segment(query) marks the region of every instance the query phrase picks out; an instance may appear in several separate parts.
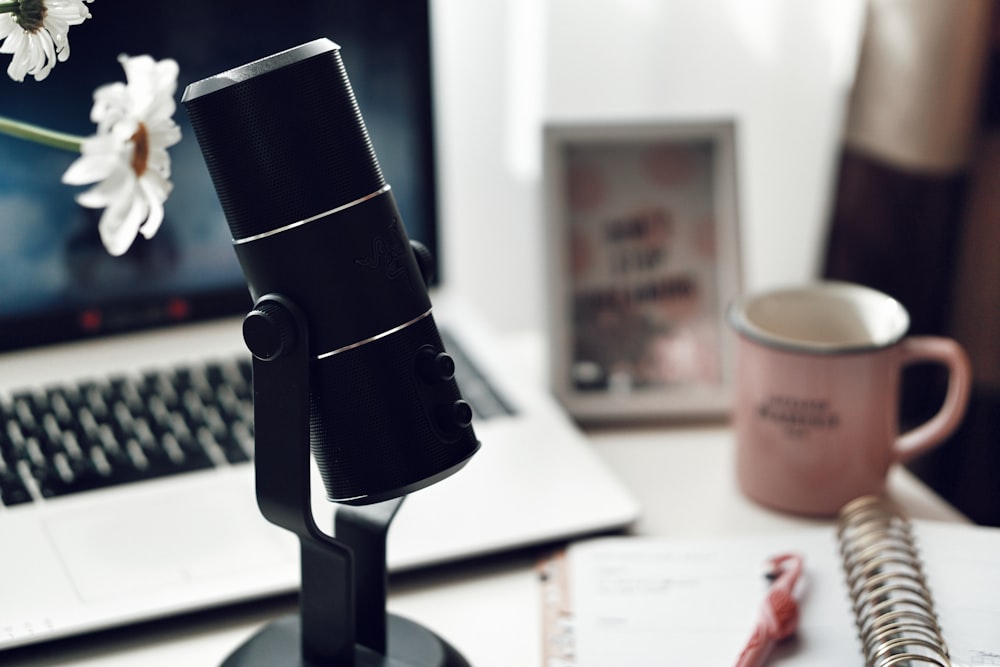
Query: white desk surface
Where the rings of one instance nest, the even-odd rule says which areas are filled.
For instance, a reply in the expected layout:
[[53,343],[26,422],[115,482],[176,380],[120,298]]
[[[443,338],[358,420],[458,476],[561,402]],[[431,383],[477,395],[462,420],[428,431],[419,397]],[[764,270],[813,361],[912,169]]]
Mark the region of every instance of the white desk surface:
[[[644,514],[633,530],[639,534],[686,537],[790,531],[823,522],[792,517],[768,511],[745,500],[734,486],[731,431],[723,426],[618,429],[588,432],[595,446],[644,504]],[[477,667],[517,667],[541,664],[541,621],[538,586],[533,569],[536,553],[518,553],[426,572],[413,573],[392,580],[389,610],[425,624],[452,643]],[[217,665],[269,618],[294,611],[294,600],[286,598],[231,609],[37,647],[17,653],[17,664],[29,666],[116,667],[196,667]],[[914,517],[963,522],[968,520],[901,468],[890,477],[890,492]]]

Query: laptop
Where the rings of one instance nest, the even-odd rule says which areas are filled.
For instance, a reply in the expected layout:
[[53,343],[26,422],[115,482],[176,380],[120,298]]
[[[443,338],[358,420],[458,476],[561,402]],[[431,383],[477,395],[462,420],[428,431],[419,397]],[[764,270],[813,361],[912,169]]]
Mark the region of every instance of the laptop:
[[[126,255],[112,259],[99,244],[96,212],[75,205],[73,189],[59,182],[73,155],[12,138],[0,137],[0,461],[0,649],[296,590],[300,574],[296,538],[260,517],[254,495],[247,352],[239,329],[250,300],[221,210],[185,113],[177,106],[183,140],[171,150],[174,186],[161,230],[152,240],[139,239]],[[305,0],[286,13],[260,0],[226,2],[102,0],[89,6],[93,17],[70,31],[72,53],[44,82],[0,80],[0,114],[83,136],[93,132],[88,113],[96,86],[125,79],[116,58],[121,53],[175,58],[180,66],[178,97],[187,83],[323,35],[339,45],[388,183],[392,185],[409,234],[436,252],[439,246],[435,178],[429,2],[413,0],[354,3]],[[431,288],[436,318],[462,371],[458,383],[476,409],[475,429],[483,445],[465,469],[406,498],[389,532],[388,565],[392,571],[409,570],[627,526],[639,515],[636,501],[603,464],[548,394],[516,372],[517,360],[503,356],[504,343],[447,296],[446,275]],[[335,506],[317,496],[313,509],[320,527],[331,527]]]

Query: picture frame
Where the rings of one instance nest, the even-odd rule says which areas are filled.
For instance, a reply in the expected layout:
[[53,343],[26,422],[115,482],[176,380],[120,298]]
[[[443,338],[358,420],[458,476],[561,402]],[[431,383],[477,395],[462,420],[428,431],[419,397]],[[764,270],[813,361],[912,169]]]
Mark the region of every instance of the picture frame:
[[725,309],[741,288],[736,157],[736,123],[730,119],[697,121],[655,122],[549,123],[543,127],[543,174],[548,274],[547,317],[550,387],[567,411],[579,421],[637,420],[726,417],[732,405],[733,346],[725,321]]

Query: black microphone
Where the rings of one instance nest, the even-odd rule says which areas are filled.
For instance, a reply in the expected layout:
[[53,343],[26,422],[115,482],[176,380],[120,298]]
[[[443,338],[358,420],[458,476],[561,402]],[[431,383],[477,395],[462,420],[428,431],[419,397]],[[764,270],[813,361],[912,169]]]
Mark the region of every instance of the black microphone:
[[[472,413],[453,378],[454,364],[446,353],[434,321],[421,264],[414,254],[389,184],[385,182],[337,46],[328,39],[319,39],[188,85],[182,97],[229,226],[237,255],[254,301],[274,294],[295,304],[307,321],[310,345],[310,445],[330,500],[343,504],[367,504],[398,497],[434,483],[460,469],[480,447],[471,426]],[[253,322],[272,317],[270,300],[247,315],[243,334],[255,336]],[[261,359],[260,344],[250,348]]]

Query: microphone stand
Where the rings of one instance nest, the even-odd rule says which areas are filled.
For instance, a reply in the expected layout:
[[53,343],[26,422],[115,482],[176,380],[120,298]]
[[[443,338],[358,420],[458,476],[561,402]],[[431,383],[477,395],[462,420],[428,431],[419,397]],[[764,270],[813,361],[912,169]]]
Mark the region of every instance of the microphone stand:
[[366,506],[338,506],[333,538],[320,531],[312,515],[310,487],[309,389],[310,366],[307,322],[294,303],[279,295],[262,295],[244,320],[244,339],[253,356],[256,496],[260,510],[267,520],[296,534],[300,541],[301,585],[299,612],[272,621],[228,657],[222,667],[469,667],[469,663],[443,639],[421,625],[386,612],[387,581],[386,540],[389,527],[404,498],[398,498]]

